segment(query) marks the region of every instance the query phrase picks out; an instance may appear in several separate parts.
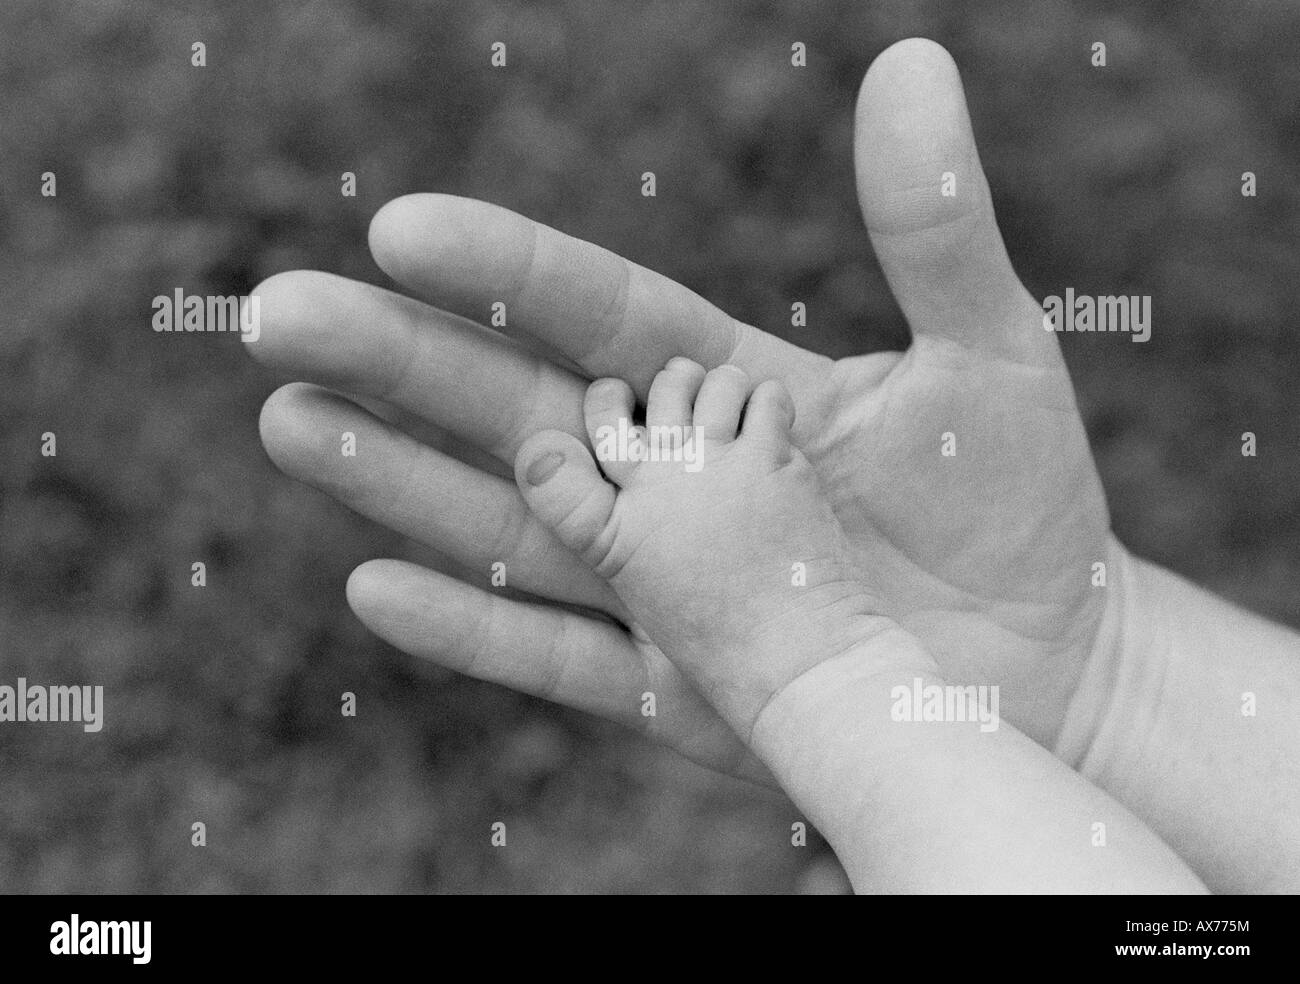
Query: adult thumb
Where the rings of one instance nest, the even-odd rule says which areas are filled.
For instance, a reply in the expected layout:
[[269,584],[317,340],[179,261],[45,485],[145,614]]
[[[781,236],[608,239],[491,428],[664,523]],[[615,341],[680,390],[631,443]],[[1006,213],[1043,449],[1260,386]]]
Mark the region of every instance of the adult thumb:
[[1060,359],[1057,340],[1043,328],[1043,309],[1021,284],[1012,267],[996,223],[989,187],[980,163],[957,67],[943,46],[918,37],[896,43],[881,53],[869,68],[860,90],[855,120],[855,164],[860,203],[875,252],[915,338],[943,337],[979,351],[1037,364],[1052,364]]

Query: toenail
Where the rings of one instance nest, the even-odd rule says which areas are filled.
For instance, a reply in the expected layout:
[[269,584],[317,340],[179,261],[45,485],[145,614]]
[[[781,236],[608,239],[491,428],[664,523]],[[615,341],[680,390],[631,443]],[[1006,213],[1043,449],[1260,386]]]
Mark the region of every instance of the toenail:
[[528,483],[533,486],[540,486],[551,478],[564,462],[564,455],[558,452],[552,451],[541,456],[528,466],[525,477]]

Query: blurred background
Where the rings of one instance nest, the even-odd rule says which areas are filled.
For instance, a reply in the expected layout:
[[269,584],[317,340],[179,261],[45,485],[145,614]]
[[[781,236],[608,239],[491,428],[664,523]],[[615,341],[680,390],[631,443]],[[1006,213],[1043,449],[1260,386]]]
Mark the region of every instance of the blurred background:
[[[778,798],[706,772],[610,725],[413,661],[370,636],[347,610],[342,588],[356,563],[407,551],[392,535],[275,472],[257,441],[258,407],[278,382],[227,335],[157,335],[149,327],[155,293],[245,293],[274,272],[309,266],[387,285],[365,249],[367,221],[381,203],[404,192],[438,190],[493,200],[678,278],[740,318],[832,355],[905,346],[908,333],[873,259],[856,207],[851,154],[853,97],[870,60],[892,41],[919,33],[943,42],[959,61],[1009,253],[1031,291],[1153,294],[1152,341],[1062,335],[1120,536],[1134,549],[1264,614],[1300,626],[1300,394],[1296,393],[1300,202],[1300,5],[1280,2],[847,2],[680,0],[644,3],[394,0],[165,2],[146,0],[4,0],[0,31],[0,681],[104,684],[108,726],[97,736],[63,725],[0,726],[0,890],[9,892],[396,891],[837,891],[843,882],[824,845],[790,848],[793,808]],[[791,300],[808,303],[809,328],[789,328]],[[636,193],[644,170],[659,177],[653,204]],[[791,42],[808,44],[808,68],[789,68]],[[339,716],[341,692],[360,694],[358,717]],[[508,823],[508,849],[489,846],[489,825]],[[507,43],[508,69],[489,67],[492,42]],[[357,198],[339,196],[341,172],[357,173]],[[207,561],[208,587],[191,587],[190,564]],[[189,846],[193,821],[207,823],[208,848]],[[57,173],[57,199],[39,195],[43,171]],[[1258,458],[1241,457],[1244,430],[1258,434]],[[1258,174],[1258,198],[1239,194],[1245,170]],[[57,458],[39,456],[43,432],[57,433]],[[190,67],[192,42],[207,45],[207,68]],[[1096,40],[1109,49],[1104,71],[1088,62]]]

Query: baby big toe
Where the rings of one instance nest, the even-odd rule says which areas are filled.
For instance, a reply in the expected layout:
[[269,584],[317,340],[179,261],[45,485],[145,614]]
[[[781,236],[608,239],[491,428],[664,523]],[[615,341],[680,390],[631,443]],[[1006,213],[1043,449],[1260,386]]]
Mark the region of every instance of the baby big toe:
[[569,548],[594,565],[602,559],[591,556],[610,519],[616,498],[616,490],[603,479],[587,449],[574,436],[558,431],[545,431],[531,437],[520,447],[515,464],[516,480],[521,493],[530,510]]

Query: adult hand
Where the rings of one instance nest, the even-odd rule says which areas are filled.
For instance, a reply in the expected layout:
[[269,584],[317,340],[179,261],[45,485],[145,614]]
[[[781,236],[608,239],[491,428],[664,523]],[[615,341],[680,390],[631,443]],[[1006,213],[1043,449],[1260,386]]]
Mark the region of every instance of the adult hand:
[[[605,251],[492,205],[441,195],[411,195],[384,206],[371,225],[375,261],[418,300],[322,273],[279,274],[261,285],[263,337],[248,349],[260,360],[319,385],[293,384],[274,393],[262,413],[263,440],[284,471],[334,495],[361,513],[441,551],[481,578],[477,586],[407,563],[377,560],[358,567],[348,585],[349,601],[362,621],[398,647],[480,677],[656,731],[655,736],[700,762],[746,775],[762,775],[747,751],[654,647],[614,622],[624,615],[611,591],[530,517],[505,470],[483,460],[511,463],[522,440],[546,428],[583,436],[582,400],[587,378],[627,378],[643,401],[652,377],[674,355],[712,366],[732,362],[756,378],[782,378],[796,401],[796,437],[819,473],[837,514],[894,618],[921,637],[951,681],[1000,684],[1003,715],[1040,742],[1053,743],[1098,636],[1110,593],[1091,587],[1092,564],[1110,559],[1107,510],[1055,337],[1042,329],[1042,309],[1018,282],[998,232],[955,67],[942,47],[916,39],[888,48],[870,68],[859,96],[855,147],[859,194],[872,244],[915,337],[909,350],[830,361],[738,322],[684,287]],[[381,401],[448,433],[456,442],[451,454],[425,446],[338,393]],[[524,602],[488,588],[489,569],[505,562],[509,584],[533,596]],[[500,300],[522,344],[481,327]],[[339,455],[340,432],[357,434],[357,457]],[[657,716],[641,717],[641,694],[655,692]],[[956,176],[956,196],[940,194],[944,171]]]

